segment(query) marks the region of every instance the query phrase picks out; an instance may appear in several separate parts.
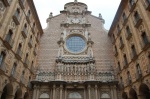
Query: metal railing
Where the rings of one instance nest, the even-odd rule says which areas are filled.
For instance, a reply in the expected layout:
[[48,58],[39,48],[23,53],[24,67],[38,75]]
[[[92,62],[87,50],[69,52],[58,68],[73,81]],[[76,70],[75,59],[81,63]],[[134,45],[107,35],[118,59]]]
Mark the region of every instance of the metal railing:
[[0,65],[0,71],[5,72],[6,72],[6,65],[3,61]]

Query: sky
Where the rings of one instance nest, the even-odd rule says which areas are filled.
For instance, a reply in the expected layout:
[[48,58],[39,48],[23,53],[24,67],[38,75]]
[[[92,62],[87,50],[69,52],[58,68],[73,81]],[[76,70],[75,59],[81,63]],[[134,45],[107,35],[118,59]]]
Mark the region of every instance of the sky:
[[[90,11],[92,11],[92,15],[96,16],[98,17],[101,12],[103,18],[105,21],[104,27],[105,27],[108,31],[111,25],[117,10],[119,5],[121,1],[122,0],[78,0],[78,2],[82,2],[86,4],[87,4],[89,12]],[[53,14],[53,16],[60,14],[60,11],[64,9],[64,5],[69,2],[74,2],[74,0],[33,0],[39,17],[43,29],[46,28],[47,25],[46,20],[48,17],[51,11]]]

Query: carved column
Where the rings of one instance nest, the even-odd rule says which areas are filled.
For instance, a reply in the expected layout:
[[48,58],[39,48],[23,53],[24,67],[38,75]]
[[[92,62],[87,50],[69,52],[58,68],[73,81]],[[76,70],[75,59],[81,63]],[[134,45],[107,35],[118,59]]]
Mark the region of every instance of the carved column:
[[53,99],[55,99],[55,97],[56,85],[54,83],[53,88]]
[[86,99],[86,89],[84,87],[84,99]]
[[114,99],[117,99],[117,95],[116,86],[113,87],[114,95]]
[[111,94],[111,98],[113,99],[114,97],[113,88],[114,87],[110,86]]
[[37,86],[36,92],[37,94],[36,95],[36,99],[40,98],[39,97],[40,90],[40,86]]
[[34,87],[33,93],[33,97],[31,98],[36,99],[36,85],[34,85],[33,89]]
[[96,98],[94,99],[98,99],[98,95],[97,90],[98,86],[96,84],[95,87],[95,93],[96,97],[95,95]]
[[60,88],[60,99],[62,99],[62,97],[63,85],[61,83]]
[[67,99],[67,88],[65,88],[65,99]]
[[91,90],[90,92],[91,87],[92,86],[88,85],[88,95],[89,99],[91,99]]

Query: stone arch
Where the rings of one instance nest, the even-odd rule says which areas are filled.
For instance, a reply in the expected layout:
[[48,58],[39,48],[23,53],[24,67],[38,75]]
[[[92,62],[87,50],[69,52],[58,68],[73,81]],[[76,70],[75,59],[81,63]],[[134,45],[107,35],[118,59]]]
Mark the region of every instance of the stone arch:
[[101,99],[110,99],[111,98],[109,94],[107,93],[102,93],[101,95]]
[[80,93],[76,92],[71,92],[70,94],[69,92],[68,99],[82,99],[82,97]]
[[142,96],[142,99],[150,99],[150,89],[146,84],[142,83],[139,88],[139,93],[141,98]]
[[138,97],[136,92],[132,87],[129,92],[129,95],[131,99],[138,99]]
[[22,98],[22,92],[21,88],[18,88],[16,92],[15,91],[14,99],[18,99]]
[[128,99],[127,93],[125,92],[123,92],[122,95],[122,99]]
[[27,92],[25,92],[24,97],[23,99],[29,99],[29,93]]
[[1,96],[1,99],[7,99],[8,97],[13,95],[13,87],[11,83],[7,83],[9,84],[6,84],[2,91],[3,92]]
[[45,93],[42,93],[39,98],[40,99],[49,99],[50,98],[49,94]]

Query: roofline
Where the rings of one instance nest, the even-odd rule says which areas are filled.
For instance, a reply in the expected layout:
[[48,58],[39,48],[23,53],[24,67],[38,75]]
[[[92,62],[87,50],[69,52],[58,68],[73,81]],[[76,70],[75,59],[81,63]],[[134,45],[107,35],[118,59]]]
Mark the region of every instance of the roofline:
[[126,2],[129,0],[121,0],[121,2],[119,6],[113,21],[109,30],[108,35],[111,36],[112,32],[117,24],[118,20],[122,14],[122,12],[126,4]]
[[31,9],[32,11],[33,9],[32,14],[33,12],[33,18],[34,16],[36,20],[34,20],[38,23],[37,26],[40,31],[41,36],[43,33],[44,33],[42,28],[41,23],[39,19],[39,17],[36,10],[33,0],[27,0],[29,5]]

